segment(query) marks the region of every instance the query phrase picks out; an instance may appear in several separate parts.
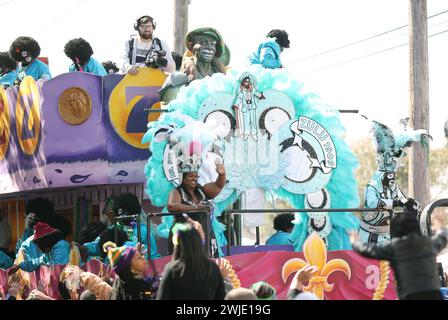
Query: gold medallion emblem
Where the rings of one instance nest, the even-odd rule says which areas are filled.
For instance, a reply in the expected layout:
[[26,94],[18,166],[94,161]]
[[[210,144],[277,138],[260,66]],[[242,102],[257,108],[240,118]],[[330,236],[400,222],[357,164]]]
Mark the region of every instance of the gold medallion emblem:
[[81,124],[86,121],[89,117],[91,113],[91,99],[89,94],[84,90],[78,87],[74,87],[67,89],[60,95],[58,103],[59,107],[59,113],[62,119],[67,123],[71,125],[77,125]]

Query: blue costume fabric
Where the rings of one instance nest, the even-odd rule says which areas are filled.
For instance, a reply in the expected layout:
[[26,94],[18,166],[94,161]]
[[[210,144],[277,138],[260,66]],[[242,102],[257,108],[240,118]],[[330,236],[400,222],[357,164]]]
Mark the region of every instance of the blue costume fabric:
[[2,251],[0,251],[0,269],[6,269],[10,268],[13,264],[13,260],[7,255]]
[[[393,130],[387,126],[377,121],[372,121],[372,124],[376,147],[378,167],[368,184],[365,191],[365,207],[370,208],[375,208],[384,207],[389,209],[393,208],[394,200],[408,201],[405,196],[395,182],[390,185],[383,185],[383,180],[388,181],[389,174],[394,181],[399,159],[403,154],[403,149],[409,147],[414,142],[424,143],[422,139],[426,132],[425,130],[415,130],[405,127],[404,130]],[[360,240],[364,243],[374,243],[381,246],[388,244],[390,241],[390,215],[388,211],[379,211],[377,212],[363,212],[361,219]]]
[[[303,85],[285,68],[271,70],[256,64],[242,70],[231,69],[225,74],[215,74],[204,79],[192,81],[188,86],[181,88],[175,100],[171,101],[167,107],[171,112],[162,114],[156,122],[148,124],[148,130],[143,138],[142,143],[150,143],[151,156],[148,160],[145,170],[147,181],[145,190],[154,206],[164,207],[163,212],[167,211],[166,207],[170,191],[176,186],[168,180],[164,170],[164,155],[169,141],[162,135],[172,135],[185,126],[186,118],[203,121],[206,115],[216,111],[217,105],[228,114],[234,114],[232,107],[234,99],[240,87],[241,76],[248,71],[256,80],[257,90],[263,93],[265,99],[259,101],[257,106],[260,110],[256,116],[260,117],[262,108],[266,108],[270,105],[281,106],[287,109],[291,120],[283,125],[276,134],[280,140],[292,136],[289,127],[292,122],[300,117],[306,117],[313,120],[327,130],[337,151],[336,167],[330,172],[324,186],[331,201],[331,208],[351,208],[358,207],[360,203],[355,176],[355,170],[359,164],[357,159],[344,139],[345,130],[337,110],[324,102],[316,94],[304,92]],[[269,175],[262,175],[258,169],[239,161],[240,153],[234,154],[237,159],[238,167],[225,162],[228,182],[219,196],[214,199],[215,204],[214,217],[212,222],[219,249],[226,244],[225,227],[217,219],[239,196],[254,180],[258,187],[270,191],[278,197],[288,201],[294,208],[305,209],[305,195],[291,188],[287,189],[283,170],[288,166],[280,150],[272,149],[279,157],[275,172]],[[329,250],[351,250],[348,230],[359,230],[359,220],[350,212],[328,213],[332,228],[326,243]],[[294,228],[290,235],[295,251],[302,251],[303,243],[309,235],[307,228],[310,220],[306,213],[297,213]],[[165,216],[158,228],[159,236],[166,237],[173,222],[172,216]],[[263,142],[267,135],[259,135],[258,143]],[[324,175],[319,169],[317,174]],[[321,189],[324,182],[319,182]]]
[[18,240],[16,244],[16,248],[15,252],[17,256],[17,254],[23,242],[33,235],[34,232],[32,228],[26,228],[23,233],[21,237]]
[[28,76],[32,76],[36,81],[38,80],[46,77],[46,80],[51,79],[51,74],[48,65],[41,61],[37,59],[35,59],[31,64],[23,68],[25,70],[25,74]]
[[[100,256],[100,249],[98,245],[101,237],[97,237],[94,241],[82,244],[86,247],[89,257],[89,259],[96,258]],[[151,259],[159,258],[160,256],[157,249],[157,245],[155,237],[156,230],[151,230],[150,240],[151,244]],[[146,221],[141,220],[141,241],[146,247],[148,246],[147,241],[147,228]],[[128,246],[133,246],[137,245],[138,241],[137,232],[137,226],[134,226],[132,230],[132,238],[123,245]],[[113,225],[112,225],[107,228],[113,228]],[[106,258],[105,261],[109,261]]]
[[[389,226],[390,214],[386,211],[379,211],[377,212],[366,212],[362,214],[361,221],[361,227],[359,233],[360,239],[363,243],[374,242],[379,245],[383,245],[390,242]],[[367,208],[376,208],[380,207],[381,203],[392,203],[393,200],[400,199],[405,199],[405,197],[399,188],[396,184],[391,188],[385,188],[382,183],[382,180],[386,172],[382,171],[376,171],[372,177],[365,190],[365,201],[364,206]]]
[[289,239],[290,235],[291,234],[283,231],[278,231],[266,240],[266,245],[291,245],[292,243],[293,242]]
[[32,240],[33,237],[30,237],[22,243],[20,250],[23,252],[24,261],[19,264],[19,266],[23,271],[32,272],[36,270],[43,265],[47,265],[67,264],[69,261],[70,249],[70,245],[67,241],[63,240],[58,241],[52,248],[49,253],[43,253],[39,248]]
[[283,67],[280,60],[281,49],[280,45],[273,39],[268,38],[263,42],[259,45],[256,52],[252,53],[252,54],[249,58],[249,64],[259,64],[266,68],[274,69]]
[[0,77],[0,85],[2,85],[6,84],[12,87],[14,84],[14,82],[17,78],[17,74],[15,70],[14,70],[7,73]]
[[[91,73],[96,75],[103,76],[107,75],[107,72],[100,62],[93,58],[90,58],[87,63],[83,66],[82,65],[83,71],[84,72]],[[69,72],[77,72],[76,68],[74,64],[72,64],[69,68]]]

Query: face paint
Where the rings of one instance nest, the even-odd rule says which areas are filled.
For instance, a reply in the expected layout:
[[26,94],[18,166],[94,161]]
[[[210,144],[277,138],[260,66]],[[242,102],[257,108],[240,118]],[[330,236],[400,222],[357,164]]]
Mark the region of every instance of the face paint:
[[383,179],[382,178],[382,183],[385,188],[392,188],[395,184],[395,173],[391,172],[387,172],[389,173],[385,173]]

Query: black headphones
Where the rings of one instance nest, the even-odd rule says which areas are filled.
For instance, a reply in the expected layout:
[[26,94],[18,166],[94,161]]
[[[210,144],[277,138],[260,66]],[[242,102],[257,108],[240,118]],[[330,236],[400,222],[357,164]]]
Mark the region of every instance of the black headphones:
[[152,23],[154,31],[156,28],[156,23],[155,23],[153,18],[150,16],[146,15],[144,16],[143,16],[137,19],[135,24],[134,25],[134,30],[138,31],[138,28],[141,23],[140,24],[140,20],[144,19],[145,18],[147,19]]

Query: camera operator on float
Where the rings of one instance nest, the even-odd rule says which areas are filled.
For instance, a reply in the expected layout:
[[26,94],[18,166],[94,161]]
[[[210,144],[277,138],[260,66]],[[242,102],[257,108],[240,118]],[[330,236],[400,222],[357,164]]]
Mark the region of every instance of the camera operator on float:
[[132,35],[130,39],[125,44],[125,50],[122,56],[122,68],[123,72],[133,75],[137,75],[139,67],[149,67],[159,69],[168,73],[175,72],[175,63],[171,55],[171,51],[168,45],[163,41],[152,35],[156,25],[152,17],[146,15],[138,18],[133,28],[138,31],[138,35]]

